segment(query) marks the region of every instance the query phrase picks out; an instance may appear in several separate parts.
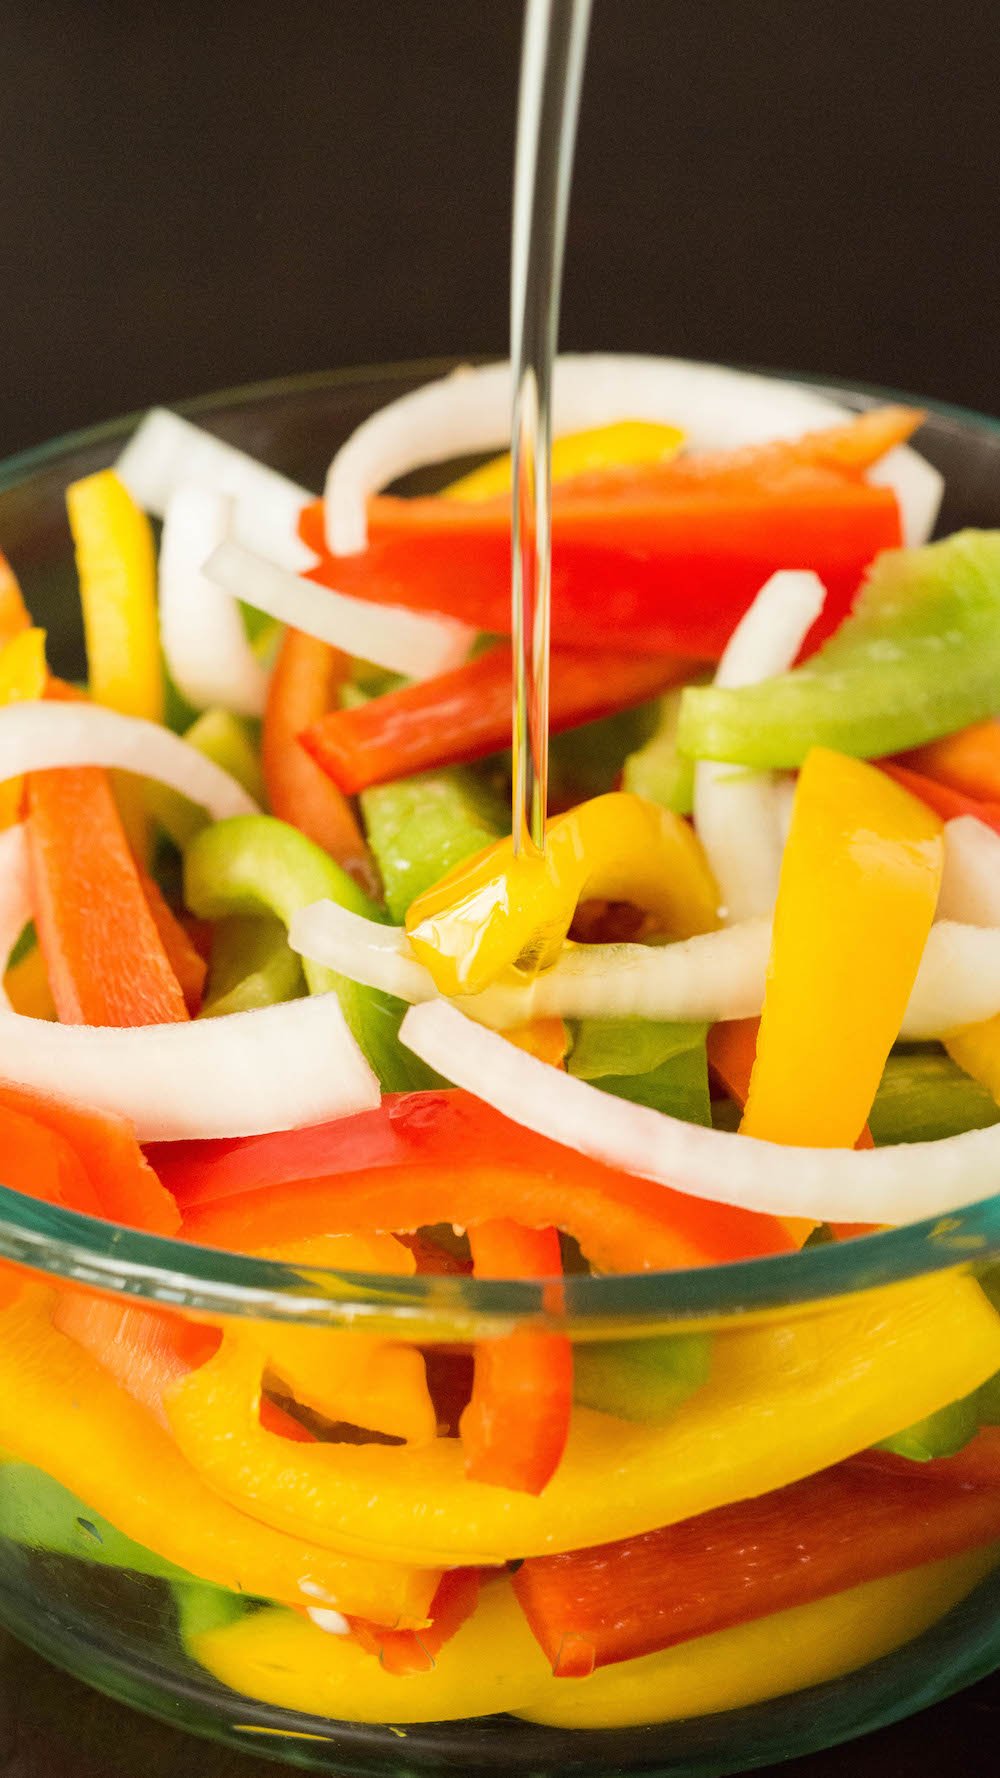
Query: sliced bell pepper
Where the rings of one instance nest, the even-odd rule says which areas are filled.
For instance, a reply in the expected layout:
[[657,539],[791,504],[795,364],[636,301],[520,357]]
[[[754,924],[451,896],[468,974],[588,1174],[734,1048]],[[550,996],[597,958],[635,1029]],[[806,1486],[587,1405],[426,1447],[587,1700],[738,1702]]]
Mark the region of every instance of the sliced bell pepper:
[[555,1226],[574,1236],[592,1263],[605,1270],[633,1270],[709,1263],[779,1251],[789,1245],[776,1219],[709,1203],[620,1173],[524,1130],[472,1097],[452,1090],[386,1097],[376,1111],[301,1130],[238,1141],[182,1142],[150,1146],[148,1153],[161,1178],[183,1205],[185,1238],[237,1251],[336,1230],[404,1232],[446,1223],[466,1228],[509,1215],[528,1228]]
[[[636,651],[718,658],[736,623],[770,574],[790,563],[819,572],[829,594],[819,634],[828,634],[848,610],[864,569],[878,551],[900,543],[899,512],[893,492],[862,481],[860,459],[874,460],[916,420],[912,417],[886,427],[860,422],[832,430],[824,447],[821,433],[787,444],[683,459],[645,469],[609,469],[557,486],[553,491],[552,640],[556,647],[606,649],[608,635],[627,636]],[[303,538],[322,558],[309,577],[356,597],[448,613],[491,633],[510,634],[510,516],[508,499],[465,504],[440,497],[414,500],[382,496],[369,502],[369,548],[359,556],[331,558],[326,552],[321,509],[305,508],[300,526]],[[843,438],[851,431],[861,443],[848,447]]]
[[[15,1458],[38,1467],[80,1496],[128,1537],[199,1579],[251,1596],[277,1599],[292,1605],[325,1605],[394,1626],[420,1628],[440,1577],[435,1571],[337,1555],[296,1535],[275,1533],[235,1511],[205,1487],[179,1454],[175,1444],[144,1408],[130,1398],[80,1346],[52,1327],[44,1294],[30,1290],[0,1314],[0,1445]],[[286,1455],[292,1448],[288,1440],[280,1439]]]
[[390,918],[401,922],[412,901],[463,861],[481,851],[509,824],[509,810],[471,771],[458,767],[408,778],[366,790],[361,794],[361,806],[369,839],[382,879]]
[[[466,1474],[474,1481],[539,1495],[554,1474],[566,1449],[573,1395],[573,1352],[567,1336],[523,1328],[500,1339],[480,1342],[476,1348],[472,1397],[461,1419],[460,1434],[466,1461]],[[532,1230],[504,1218],[481,1223],[469,1231],[474,1275],[481,1278],[558,1277],[563,1272],[558,1230]]]
[[[159,723],[164,717],[164,687],[157,608],[155,551],[150,523],[113,470],[104,470],[69,485],[66,495],[67,511],[75,548],[87,654],[90,693],[95,701],[128,714]],[[144,853],[148,835],[143,786],[123,781],[118,793],[129,833],[139,853]]]
[[533,850],[515,856],[511,839],[504,840],[462,865],[412,904],[405,920],[411,947],[444,994],[477,993],[515,962],[534,971],[553,961],[567,935],[579,901],[589,898],[631,902],[649,912],[672,938],[713,930],[717,923],[718,891],[691,827],[671,812],[624,793],[612,793],[579,806],[550,823],[544,855]]
[[383,1672],[394,1677],[403,1677],[433,1671],[440,1652],[470,1618],[478,1605],[480,1594],[480,1572],[474,1568],[450,1570],[443,1575],[429,1608],[430,1624],[421,1631],[391,1631],[358,1619],[349,1620],[353,1637],[357,1644],[376,1657]]
[[689,816],[693,809],[694,783],[694,761],[678,752],[677,738],[683,687],[679,686],[668,691],[660,698],[655,731],[644,744],[625,759],[622,777],[622,789],[658,803],[680,815]]
[[43,957],[36,942],[26,953],[10,966],[4,977],[4,990],[14,1011],[26,1016],[53,1021],[57,1017]]
[[1000,832],[1000,800],[986,800],[890,760],[879,760],[880,769],[947,821],[962,816],[971,816],[983,822],[995,831]]
[[512,1579],[514,1592],[557,1677],[584,1677],[594,1670],[836,1593],[853,1586],[987,1545],[1000,1538],[1000,1487],[949,1487],[938,1480],[876,1471],[862,1462],[848,1462],[756,1499],[737,1503],[632,1540],[525,1561]]
[[929,1416],[879,1442],[878,1448],[895,1453],[912,1463],[923,1466],[929,1462],[954,1456],[969,1444],[979,1430],[977,1407],[979,1391],[942,1407]]
[[818,1147],[853,1146],[865,1124],[891,1047],[896,1038],[935,911],[943,860],[941,824],[933,814],[871,767],[818,747],[808,755],[797,784],[791,825],[783,856],[764,1004],[742,1131],[766,1140]]
[[182,990],[170,965],[147,901],[106,774],[92,767],[31,773],[27,781],[27,829],[37,931],[57,1011],[61,1022],[126,1026],[182,1021],[189,1017]]
[[[21,628],[0,646],[0,704],[41,698],[45,692],[48,676],[46,660],[46,632],[33,628]],[[10,826],[19,818],[23,796],[23,778],[14,778],[0,784],[0,827]]]
[[100,1201],[96,1188],[70,1143],[59,1133],[19,1110],[4,1105],[0,1110],[0,1143],[2,1182],[5,1187],[35,1198],[96,1216],[102,1215]]
[[691,756],[767,769],[798,767],[813,744],[872,759],[915,747],[994,714],[1000,670],[1000,531],[965,531],[917,549],[889,550],[875,561],[849,619],[812,659],[780,677],[742,688],[696,687],[684,691],[678,737],[680,749]]
[[[1000,1487],[1000,1425],[989,1424],[983,1426],[972,1440],[959,1451],[948,1457],[930,1460],[921,1464],[920,1475],[937,1479],[947,1485],[970,1487]],[[913,1461],[909,1457],[891,1453],[884,1440],[879,1446],[866,1454],[866,1461],[882,1469],[888,1468],[894,1473],[910,1473]],[[986,1385],[980,1396],[985,1396],[991,1385]]]
[[485,1587],[478,1608],[425,1672],[400,1678],[388,1673],[350,1638],[329,1636],[294,1612],[267,1609],[184,1634],[188,1654],[231,1691],[321,1718],[395,1724],[467,1719],[507,1712],[555,1727],[605,1729],[711,1715],[827,1682],[868,1664],[916,1637],[959,1602],[991,1568],[989,1552],[925,1566],[647,1657],[605,1669],[570,1685],[553,1677],[505,1580]]
[[1000,721],[990,719],[941,738],[902,756],[896,763],[977,800],[1000,805]]
[[294,826],[337,861],[365,892],[376,893],[377,881],[365,840],[349,803],[332,782],[303,751],[297,742],[301,732],[323,718],[334,705],[338,688],[351,668],[348,658],[316,638],[288,628],[281,643],[269,685],[262,737],[262,762],[269,803],[273,814]]
[[127,1304],[80,1289],[62,1289],[52,1305],[52,1325],[86,1351],[133,1399],[147,1409],[164,1428],[168,1425],[164,1404],[165,1390],[215,1354],[222,1336],[217,1329],[153,1307]]
[[[248,722],[226,710],[214,708],[202,712],[184,731],[183,739],[234,777],[258,804],[264,801],[264,786],[256,748]],[[145,792],[148,807],[155,820],[180,851],[209,823],[206,811],[168,786],[149,783]]]
[[[553,440],[551,454],[551,476],[555,484],[581,475],[610,468],[640,467],[673,459],[683,444],[685,435],[678,428],[646,421],[625,420],[560,436]],[[444,493],[449,500],[478,501],[504,495],[510,491],[512,472],[510,454],[504,454],[484,464],[448,486]]]
[[302,1446],[290,1463],[287,1445],[260,1426],[261,1366],[248,1354],[228,1347],[171,1391],[167,1409],[179,1448],[213,1490],[259,1521],[353,1552],[430,1565],[468,1566],[580,1548],[645,1532],[785,1485],[831,1465],[978,1387],[1000,1367],[1000,1318],[973,1280],[953,1273],[857,1295],[817,1313],[729,1330],[716,1340],[710,1377],[663,1426],[631,1424],[582,1408],[575,1409],[565,1456],[546,1488],[537,1496],[467,1479],[460,1445],[445,1437],[423,1446]]
[[6,556],[0,550],[0,647],[31,625],[31,618],[24,601],[19,582]]
[[[274,914],[287,926],[294,914],[315,900],[328,898],[372,920],[382,917],[379,909],[335,861],[304,834],[271,816],[238,816],[204,829],[191,843],[184,855],[184,902],[196,915],[212,919],[235,914],[251,915]],[[350,1029],[388,1091],[428,1085],[428,1071],[398,1044],[396,1033],[403,1008],[390,997],[306,960],[303,969],[311,993],[335,991]]]
[[996,1103],[1000,1106],[1000,1014],[989,1020],[945,1034],[943,1041],[948,1054],[954,1063],[989,1092]]
[[708,1380],[711,1366],[712,1336],[698,1332],[640,1339],[577,1343],[574,1352],[574,1399],[582,1404],[619,1418],[656,1424],[668,1420],[681,1404]]
[[711,1121],[706,1054],[706,1025],[628,1019],[584,1020],[575,1024],[573,1046],[568,1062],[568,1071],[579,1078],[596,1082],[601,1090],[688,1121],[709,1126]]
[[0,1535],[32,1549],[72,1558],[95,1566],[118,1568],[175,1583],[188,1582],[184,1571],[126,1537],[88,1504],[35,1467],[8,1459],[0,1452]]
[[890,1054],[868,1120],[875,1146],[937,1140],[1000,1122],[1000,1109],[990,1093],[955,1064],[946,1054],[921,1052]]
[[[510,744],[511,648],[499,644],[469,663],[441,675],[393,690],[354,708],[330,711],[299,731],[302,747],[343,792],[350,794],[436,766],[477,760]],[[568,642],[552,653],[550,691],[550,730],[554,733],[644,701],[691,675],[691,663],[670,658],[609,653],[607,635],[627,634],[608,625],[601,652],[572,651]]]
[[207,965],[184,926],[169,905],[155,880],[142,871],[140,878],[143,893],[170,967],[179,984],[189,1016],[195,1017],[200,1010],[207,973]]
[[507,1041],[519,1048],[554,1067],[563,1068],[570,1045],[569,1031],[564,1021],[557,1017],[540,1017],[506,1029],[504,1034]]
[[[174,1200],[160,1182],[141,1151],[131,1127],[125,1119],[15,1085],[0,1083],[0,1112],[15,1114],[47,1130],[73,1151],[88,1180],[93,1201],[70,1206],[152,1233],[170,1235],[177,1232],[181,1220]],[[6,1149],[0,1166],[5,1186],[18,1183],[8,1175]],[[21,1189],[31,1189],[27,1180]]]
[[270,1005],[299,997],[306,991],[300,959],[288,946],[284,924],[274,917],[234,915],[214,922],[209,976],[202,1016],[214,1016]]

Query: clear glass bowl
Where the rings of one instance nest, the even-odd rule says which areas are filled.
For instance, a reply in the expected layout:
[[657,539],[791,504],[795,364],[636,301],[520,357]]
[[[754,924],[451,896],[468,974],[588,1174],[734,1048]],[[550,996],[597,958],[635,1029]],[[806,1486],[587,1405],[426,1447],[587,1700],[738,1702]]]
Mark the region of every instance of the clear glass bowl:
[[[692,1271],[498,1284],[457,1276],[373,1277],[229,1255],[110,1227],[0,1189],[0,1257],[23,1271],[0,1270],[0,1620],[42,1654],[115,1697],[242,1748],[340,1773],[656,1773],[675,1777],[729,1773],[839,1742],[921,1709],[1000,1664],[1000,1583],[982,1549],[738,1627],[582,1679],[554,1678],[513,1605],[502,1569],[475,1616],[424,1674],[393,1678],[364,1650],[286,1608],[295,1599],[329,1605],[338,1547],[349,1552],[355,1589],[395,1559],[428,1567],[594,1545],[777,1487],[842,1460],[975,1387],[999,1365],[993,1315],[979,1283],[1000,1261],[1000,1196],[938,1221],[777,1258]],[[623,1343],[703,1334],[712,1345],[709,1383],[659,1426],[606,1417],[537,1502],[455,1479],[439,1487],[414,1453],[374,1444],[298,1444],[269,1431],[267,1480],[253,1395],[262,1375],[282,1394],[273,1354],[295,1329],[322,1389],[387,1342],[436,1351],[439,1381],[459,1349],[528,1327],[565,1331],[579,1347],[602,1342],[612,1365],[628,1357]],[[258,1353],[248,1395],[185,1419],[181,1456],[151,1409],[136,1407],[86,1349],[52,1328],[52,1314],[81,1334],[90,1304],[155,1305],[173,1332],[199,1321],[225,1333],[228,1350]],[[128,419],[56,442],[0,466],[0,534],[61,672],[80,670],[81,642],[63,494],[69,481],[112,462],[134,422]],[[309,486],[318,486],[333,449],[373,409],[445,368],[440,362],[309,377],[203,398],[183,411]],[[930,405],[919,446],[948,478],[942,528],[1000,524],[1000,427],[976,414]],[[835,387],[835,397],[859,409],[877,392]],[[3,1308],[4,1283],[32,1274],[25,1293]]]

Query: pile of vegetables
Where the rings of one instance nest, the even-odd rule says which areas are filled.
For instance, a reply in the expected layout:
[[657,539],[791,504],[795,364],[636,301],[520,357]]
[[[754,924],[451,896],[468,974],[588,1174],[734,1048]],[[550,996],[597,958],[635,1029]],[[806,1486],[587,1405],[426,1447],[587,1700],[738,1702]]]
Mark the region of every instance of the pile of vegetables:
[[111,469],[68,489],[89,663],[85,687],[57,680],[9,565],[0,562],[0,1125],[4,1185],[88,1217],[321,1272],[547,1279],[548,1319],[447,1348],[336,1326],[202,1318],[0,1272],[0,1531],[18,1543],[132,1572],[173,1588],[185,1654],[238,1692],[324,1716],[400,1723],[510,1710],[540,1723],[610,1726],[728,1708],[845,1673],[921,1632],[989,1571],[1000,1535],[1000,1316],[971,1273],[940,1274],[777,1321],[571,1341],[558,1322],[564,1271],[639,1272],[755,1260],[955,1210],[994,1191],[1000,1143],[1000,533],[967,532],[930,543],[941,480],[907,443],[923,416],[891,406],[853,417],[794,387],[657,359],[560,359],[556,381],[552,697],[554,813],[544,856],[513,853],[509,832],[509,461],[495,459],[433,497],[386,492],[409,469],[496,449],[509,426],[510,368],[460,372],[376,413],[336,454],[322,501],[174,414],[153,412]]

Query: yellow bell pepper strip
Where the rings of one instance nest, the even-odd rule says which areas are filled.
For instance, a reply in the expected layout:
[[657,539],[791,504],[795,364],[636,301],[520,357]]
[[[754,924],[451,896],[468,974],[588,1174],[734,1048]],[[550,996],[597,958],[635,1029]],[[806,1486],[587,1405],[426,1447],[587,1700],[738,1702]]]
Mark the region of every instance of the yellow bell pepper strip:
[[570,1682],[554,1678],[516,1605],[509,1582],[499,1580],[485,1587],[477,1610],[438,1653],[432,1669],[401,1678],[387,1672],[351,1638],[331,1636],[293,1612],[271,1609],[245,1614],[237,1621],[182,1625],[183,1644],[192,1659],[234,1692],[281,1707],[334,1720],[395,1724],[448,1721],[511,1712],[530,1721],[562,1727],[615,1728],[713,1714],[821,1684],[868,1664],[921,1634],[956,1605],[989,1572],[994,1558],[982,1551],[864,1584],[833,1596],[598,1671],[589,1678]]
[[[314,901],[328,898],[370,919],[382,917],[380,909],[330,856],[306,836],[273,816],[238,816],[207,827],[187,847],[184,856],[184,900],[197,916],[212,919],[234,914],[274,914],[287,926],[295,913]],[[387,1091],[408,1091],[432,1084],[430,1072],[399,1044],[396,1035],[403,1009],[394,999],[306,960],[303,967],[310,993],[336,992],[350,1029]]]
[[[44,696],[48,677],[46,658],[46,632],[36,628],[24,628],[0,646],[0,705],[17,701],[38,699]],[[0,828],[11,826],[19,817],[23,794],[23,778],[13,778],[0,785]]]
[[943,1040],[948,1055],[964,1072],[988,1091],[996,1102],[1000,1105],[1000,1014],[990,1019],[946,1034]]
[[817,654],[785,675],[752,686],[728,689],[712,685],[684,691],[677,741],[687,755],[762,769],[785,769],[800,766],[811,746],[821,744],[859,757],[874,758],[915,748],[996,713],[1000,655],[1000,531],[966,530],[917,549],[887,549],[877,556],[850,616]]
[[[46,1296],[30,1288],[0,1314],[0,1446],[22,1462],[33,1464],[79,1495],[128,1537],[197,1577],[234,1591],[300,1605],[323,1604],[393,1626],[421,1628],[440,1575],[406,1566],[335,1555],[294,1534],[275,1533],[235,1511],[204,1486],[145,1408],[129,1398],[85,1351],[51,1325]],[[297,1448],[283,1439],[286,1454]]]
[[30,625],[31,619],[24,601],[18,580],[6,556],[0,550],[0,647]]
[[189,1581],[184,1571],[127,1538],[85,1502],[38,1469],[0,1456],[0,1535],[34,1550],[40,1550],[103,1567],[118,1568],[176,1583]]
[[510,1558],[574,1549],[641,1533],[798,1480],[873,1443],[985,1382],[1000,1365],[1000,1318],[972,1279],[946,1274],[858,1296],[819,1313],[725,1332],[715,1342],[711,1375],[663,1427],[633,1424],[577,1407],[564,1459],[539,1496],[468,1480],[458,1442],[440,1438],[421,1448],[303,1446],[289,1462],[288,1445],[260,1427],[261,1367],[252,1354],[228,1348],[168,1393],[168,1415],[181,1451],[214,1491],[260,1521],[341,1549],[398,1561],[445,1566],[495,1565]]
[[765,998],[742,1130],[748,1135],[787,1144],[818,1147],[852,1147],[863,1129],[907,1003],[934,914],[943,863],[942,825],[937,817],[873,767],[818,747],[810,753],[800,773],[781,870]]
[[504,1033],[506,1039],[517,1047],[554,1067],[564,1067],[571,1040],[567,1026],[560,1017],[545,1017],[530,1020],[521,1025],[510,1027]]
[[4,988],[13,1010],[21,1015],[52,1021],[56,1020],[56,1010],[43,957],[39,946],[35,944],[8,969],[4,978]]
[[[553,440],[551,459],[552,480],[556,482],[615,466],[622,468],[668,461],[677,455],[684,442],[684,434],[679,428],[647,421],[625,420],[566,434]],[[461,501],[493,499],[511,489],[511,458],[505,453],[450,484],[444,492],[446,498]]]
[[478,993],[512,963],[537,971],[553,961],[567,935],[578,903],[588,898],[631,902],[653,915],[665,932],[679,939],[716,928],[719,893],[691,827],[669,811],[626,793],[612,793],[589,801],[551,822],[543,856],[532,851],[515,857],[511,839],[501,841],[458,868],[410,905],[405,925],[416,957],[429,969],[441,993]]
[[[164,686],[157,613],[155,552],[150,522],[114,472],[107,469],[69,485],[66,496],[68,516],[75,548],[87,655],[90,693],[96,702],[127,714],[161,723],[164,715]],[[119,789],[119,799],[132,842],[143,856],[148,843],[148,820],[145,812],[144,787],[125,782]]]

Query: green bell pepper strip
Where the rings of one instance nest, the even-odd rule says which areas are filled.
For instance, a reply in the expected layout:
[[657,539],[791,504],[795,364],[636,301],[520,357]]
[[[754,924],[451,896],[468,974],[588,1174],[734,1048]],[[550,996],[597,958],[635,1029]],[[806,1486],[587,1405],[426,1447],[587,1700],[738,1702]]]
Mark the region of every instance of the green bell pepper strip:
[[693,808],[694,782],[694,761],[679,752],[677,741],[679,720],[684,687],[677,687],[665,693],[659,700],[656,727],[646,743],[628,756],[624,762],[622,789],[643,796],[682,816],[690,815]]
[[[329,899],[371,920],[383,919],[383,912],[327,853],[292,826],[268,815],[238,816],[204,828],[184,852],[184,900],[197,916],[212,919],[233,915],[274,915],[287,927],[295,913],[316,900]],[[410,1091],[436,1084],[436,1077],[397,1042],[398,1027],[405,1009],[400,1002],[374,989],[360,985],[310,960],[302,961],[309,993],[336,992],[348,1025],[386,1091]]]
[[258,1602],[215,1586],[185,1578],[174,1586],[174,1599],[178,1617],[179,1638],[182,1646],[192,1660],[197,1660],[191,1646],[199,1635],[223,1629],[258,1608]]
[[978,1391],[948,1405],[922,1420],[879,1442],[877,1447],[916,1462],[924,1462],[953,1456],[967,1445],[979,1430]]
[[805,664],[777,678],[734,690],[711,686],[685,689],[681,705],[677,744],[690,757],[740,764],[758,769],[799,767],[812,746],[823,746],[866,759],[910,749],[996,714],[1000,669],[1000,531],[965,531],[918,549],[884,551],[874,562],[852,612],[832,638]]
[[565,807],[609,792],[617,788],[628,759],[649,740],[657,724],[660,700],[657,699],[552,735],[549,746],[549,801],[553,808]]
[[669,1419],[675,1410],[709,1379],[712,1344],[709,1334],[690,1334],[608,1342],[579,1342],[574,1349],[574,1398],[580,1404],[633,1422],[661,1423]]
[[987,1090],[957,1067],[942,1051],[895,1052],[889,1056],[867,1121],[876,1146],[936,1140],[1000,1123],[1000,1108]]
[[584,1020],[570,1026],[573,1043],[567,1062],[568,1072],[615,1096],[656,1109],[689,1122],[710,1126],[711,1120],[706,1049],[707,1024],[654,1022],[636,1019],[615,1020]]
[[457,767],[421,774],[362,792],[360,802],[368,839],[382,879],[389,913],[394,921],[401,923],[412,901],[467,858],[489,846],[505,829],[505,809],[478,774],[468,768]]
[[268,1006],[300,997],[305,991],[301,960],[289,947],[282,924],[277,918],[234,915],[219,921],[215,926],[207,987],[200,1017],[211,1017]]
[[[203,713],[184,733],[184,739],[211,760],[230,773],[257,802],[264,803],[265,794],[258,749],[252,725],[224,710],[212,709]],[[207,823],[205,811],[167,786],[148,784],[147,789],[147,804],[156,822],[179,849],[183,849]]]
[[118,1568],[172,1582],[189,1582],[184,1570],[130,1539],[42,1470],[15,1460],[0,1458],[0,1535],[25,1546],[104,1567]]

